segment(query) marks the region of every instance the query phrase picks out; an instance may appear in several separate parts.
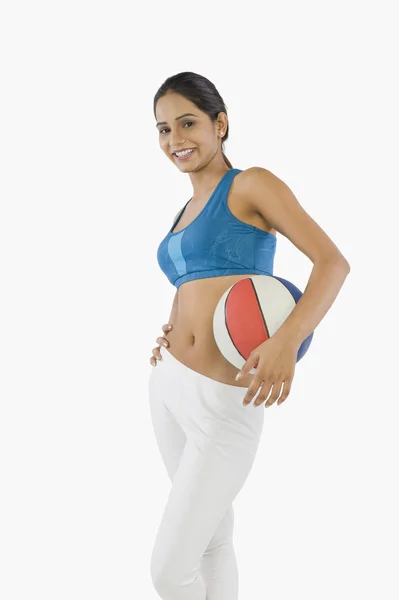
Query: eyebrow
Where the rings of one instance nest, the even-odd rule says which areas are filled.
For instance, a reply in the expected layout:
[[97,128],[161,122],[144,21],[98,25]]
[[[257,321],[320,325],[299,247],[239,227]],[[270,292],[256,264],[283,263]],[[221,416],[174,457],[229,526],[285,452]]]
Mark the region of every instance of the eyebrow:
[[[180,116],[175,119],[176,121],[184,117],[188,116],[192,116],[196,117],[199,116],[192,113],[186,113]],[[157,128],[159,125],[163,125],[168,123],[166,122],[157,122],[156,125]]]

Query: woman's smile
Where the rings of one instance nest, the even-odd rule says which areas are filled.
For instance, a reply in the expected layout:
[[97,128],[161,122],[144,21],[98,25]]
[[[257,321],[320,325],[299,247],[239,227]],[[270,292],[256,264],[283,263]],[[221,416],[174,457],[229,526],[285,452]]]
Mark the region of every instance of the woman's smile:
[[185,150],[181,151],[178,151],[178,153],[173,153],[174,156],[179,160],[185,160],[189,159],[195,150],[195,148],[190,149]]

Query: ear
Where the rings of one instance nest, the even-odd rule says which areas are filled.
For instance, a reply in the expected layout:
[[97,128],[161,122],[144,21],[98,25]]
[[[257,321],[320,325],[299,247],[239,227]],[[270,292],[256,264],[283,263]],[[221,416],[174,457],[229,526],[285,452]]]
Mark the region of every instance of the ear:
[[216,125],[216,134],[219,136],[222,131],[224,134],[222,138],[225,137],[227,131],[228,125],[228,121],[227,114],[224,112],[219,112],[218,115],[215,125]]

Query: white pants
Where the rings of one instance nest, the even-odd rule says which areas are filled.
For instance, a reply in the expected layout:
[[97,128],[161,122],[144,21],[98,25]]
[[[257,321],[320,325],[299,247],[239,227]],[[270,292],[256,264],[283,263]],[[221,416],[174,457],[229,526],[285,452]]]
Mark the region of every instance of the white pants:
[[166,349],[161,347],[162,358],[152,370],[149,380],[149,399],[152,421],[157,443],[172,484],[157,534],[151,558],[151,577],[157,593],[163,600],[238,600],[238,574],[233,542],[233,529],[234,519],[232,503],[247,479],[255,458],[264,422],[264,403],[257,407],[251,403],[243,407],[242,402],[248,388],[222,383],[197,372],[181,363]]

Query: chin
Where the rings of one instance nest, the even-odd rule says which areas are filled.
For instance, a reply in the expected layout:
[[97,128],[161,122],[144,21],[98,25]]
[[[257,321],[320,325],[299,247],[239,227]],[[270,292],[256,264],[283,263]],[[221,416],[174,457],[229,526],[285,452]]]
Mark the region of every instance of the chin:
[[175,166],[180,170],[185,172],[189,172],[194,170],[194,168],[192,164],[191,165],[183,163],[179,163],[175,161]]

